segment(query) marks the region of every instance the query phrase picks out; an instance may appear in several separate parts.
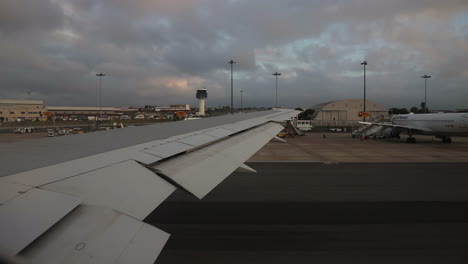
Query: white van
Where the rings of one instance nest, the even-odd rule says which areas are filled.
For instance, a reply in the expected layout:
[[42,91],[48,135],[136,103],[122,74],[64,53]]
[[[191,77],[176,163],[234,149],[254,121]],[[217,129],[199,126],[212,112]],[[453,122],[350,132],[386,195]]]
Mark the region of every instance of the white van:
[[313,127],[312,125],[312,121],[310,120],[297,120],[296,126],[299,130],[304,131],[311,131]]

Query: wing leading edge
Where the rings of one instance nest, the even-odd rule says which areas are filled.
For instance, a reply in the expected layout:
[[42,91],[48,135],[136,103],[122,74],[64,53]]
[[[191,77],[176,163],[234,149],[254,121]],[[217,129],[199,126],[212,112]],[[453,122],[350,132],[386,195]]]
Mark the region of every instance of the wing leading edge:
[[[283,127],[277,123],[297,115],[298,111],[288,110],[281,110],[261,116],[183,134],[63,162],[18,173],[0,178],[0,230],[3,235],[2,227],[8,228],[7,223],[22,223],[17,227],[26,232],[10,230],[9,236],[0,236],[0,250],[9,256],[18,256],[35,263],[153,263],[159,254],[170,235],[152,226],[143,223],[143,219],[162,203],[167,197],[179,187],[191,193],[201,199],[233,172],[244,167],[244,162],[277,134]],[[52,198],[46,199],[28,197],[29,193],[37,193]],[[36,219],[45,219],[42,226],[35,226]],[[13,245],[11,239],[15,239],[19,242]]]

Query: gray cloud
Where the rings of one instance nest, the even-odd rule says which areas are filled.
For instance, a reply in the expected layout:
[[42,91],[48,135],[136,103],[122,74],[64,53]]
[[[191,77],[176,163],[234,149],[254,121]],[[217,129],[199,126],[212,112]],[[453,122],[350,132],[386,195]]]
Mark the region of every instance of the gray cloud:
[[157,0],[104,0],[100,1],[80,0],[37,0],[19,1],[8,0],[1,3],[0,12],[0,75],[0,96],[4,98],[44,99],[48,105],[96,105],[98,81],[95,72],[107,72],[104,82],[106,105],[131,105],[183,103],[197,104],[193,92],[202,85],[209,89],[209,106],[229,105],[230,83],[229,59],[234,58],[236,101],[240,88],[244,90],[246,105],[272,106],[274,102],[274,77],[270,74],[280,70],[280,104],[287,107],[310,106],[323,101],[362,97],[362,68],[359,63],[366,58],[369,63],[369,98],[390,107],[409,107],[421,103],[423,82],[418,76],[430,73],[429,106],[433,108],[467,108],[468,56],[468,5],[463,0],[443,1],[376,1],[372,0],[328,1],[271,1]]
[[3,0],[1,4],[0,13],[0,33],[7,34],[13,34],[26,32],[31,33],[34,31],[45,31],[60,27],[63,21],[63,14],[60,6],[49,1],[44,1],[26,0],[22,1],[8,0]]

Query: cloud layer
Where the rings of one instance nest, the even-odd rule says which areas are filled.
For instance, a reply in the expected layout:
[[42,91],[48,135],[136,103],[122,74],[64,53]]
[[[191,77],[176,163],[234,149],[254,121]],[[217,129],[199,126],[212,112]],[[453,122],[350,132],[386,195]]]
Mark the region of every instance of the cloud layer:
[[274,106],[275,81],[272,73],[278,71],[284,73],[279,79],[279,103],[286,107],[308,107],[324,101],[348,98],[361,98],[363,93],[362,60],[368,60],[367,74],[368,98],[389,107],[410,107],[419,104],[424,98],[424,80],[419,77],[425,73],[433,76],[428,83],[428,107],[434,109],[468,108],[468,5],[465,0],[440,1],[432,0],[416,1],[396,0],[392,1],[358,0],[294,0],[288,1],[272,0],[177,0],[21,0],[4,0],[0,5],[0,97],[11,99],[42,99],[49,105],[97,105],[99,82],[94,73],[103,72],[108,74],[103,80],[104,104],[120,106],[165,105],[173,103],[185,103],[196,104],[195,89],[206,86],[209,95],[208,106],[228,105],[230,101],[230,67],[227,61],[234,59],[236,103],[243,89],[245,106]]

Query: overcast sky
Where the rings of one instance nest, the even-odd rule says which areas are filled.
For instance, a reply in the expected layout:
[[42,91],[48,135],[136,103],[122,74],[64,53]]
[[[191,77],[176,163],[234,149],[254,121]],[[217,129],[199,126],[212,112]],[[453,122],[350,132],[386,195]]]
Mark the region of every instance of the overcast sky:
[[420,76],[426,74],[433,76],[428,81],[427,100],[429,109],[445,109],[468,108],[468,0],[460,0],[223,0],[1,0],[0,8],[0,99],[43,99],[47,105],[94,106],[99,104],[99,80],[95,73],[102,72],[108,74],[103,79],[103,104],[107,106],[130,106],[184,104],[196,105],[195,92],[197,88],[208,88],[207,107],[230,105],[230,66],[227,62],[232,58],[237,62],[234,66],[234,83],[235,105],[239,105],[240,89],[244,90],[244,106],[273,106],[275,101],[275,77],[271,74],[279,70],[279,105],[286,107],[308,107],[326,101],[350,98],[363,98],[363,68],[360,63],[367,59],[367,98],[388,107],[409,107],[420,104],[424,99],[424,80]]

